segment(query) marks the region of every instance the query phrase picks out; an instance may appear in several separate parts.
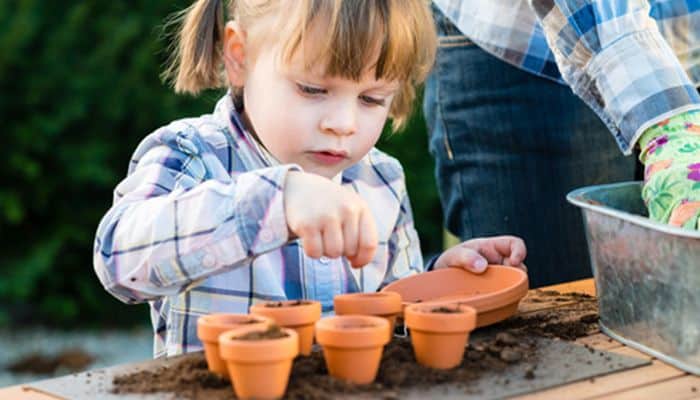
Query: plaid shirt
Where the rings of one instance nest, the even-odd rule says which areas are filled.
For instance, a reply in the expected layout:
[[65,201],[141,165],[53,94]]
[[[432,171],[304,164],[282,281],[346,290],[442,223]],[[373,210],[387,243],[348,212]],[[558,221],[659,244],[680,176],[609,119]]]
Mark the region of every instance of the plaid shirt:
[[641,134],[648,128],[666,118],[693,109],[700,109],[700,98],[695,88],[700,82],[700,0],[528,0],[495,0],[433,0],[454,24],[473,42],[507,62],[538,75],[565,82],[595,111],[612,132],[624,153],[629,154]]
[[97,275],[107,291],[126,303],[150,302],[155,337],[154,352],[156,357],[198,350],[201,346],[196,334],[197,317],[212,312],[246,313],[250,305],[263,300],[314,299],[321,301],[325,312],[332,311],[333,295],[348,292],[371,292],[396,279],[423,271],[423,264],[401,166],[398,161],[375,149],[337,177],[339,183],[356,191],[370,206],[377,224],[379,243],[376,255],[370,264],[360,269],[352,269],[346,259],[308,258],[298,240],[290,240],[284,209],[283,194],[287,172],[299,167],[292,165],[280,165],[243,129],[230,97],[226,95],[218,103],[213,113],[197,118],[178,120],[153,132],[137,148],[130,163],[127,177],[116,187],[113,205],[100,222],[95,240],[94,265]]

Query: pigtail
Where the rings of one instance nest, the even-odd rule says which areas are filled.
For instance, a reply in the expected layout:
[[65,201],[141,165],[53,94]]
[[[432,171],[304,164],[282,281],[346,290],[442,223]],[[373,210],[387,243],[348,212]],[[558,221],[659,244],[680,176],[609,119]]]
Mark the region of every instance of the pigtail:
[[163,74],[164,79],[172,84],[176,92],[196,94],[205,89],[218,87],[222,86],[222,44],[224,31],[223,0],[198,0],[185,10],[174,15],[167,26],[176,25],[180,27],[175,47],[167,68]]

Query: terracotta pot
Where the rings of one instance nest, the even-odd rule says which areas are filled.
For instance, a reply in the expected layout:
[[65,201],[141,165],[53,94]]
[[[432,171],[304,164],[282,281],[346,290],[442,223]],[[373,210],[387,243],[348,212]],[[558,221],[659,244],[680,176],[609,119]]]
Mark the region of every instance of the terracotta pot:
[[297,333],[299,338],[299,342],[300,354],[306,356],[310,355],[313,343],[314,335],[314,323],[320,319],[322,308],[320,302],[311,300],[291,300],[278,302],[274,301],[258,303],[251,306],[249,310],[251,314],[264,316],[272,319],[280,326],[294,329]]
[[407,306],[404,312],[405,324],[410,330],[411,341],[416,358],[419,363],[425,366],[438,369],[449,369],[457,366],[461,363],[468,340],[469,334],[476,326],[476,310],[472,307],[449,303],[436,303],[429,304],[415,304]]
[[507,318],[516,312],[520,300],[527,294],[528,288],[527,274],[520,269],[504,266],[490,265],[484,274],[475,274],[463,269],[455,268],[447,268],[431,271],[395,281],[383,288],[381,292],[396,292],[400,294],[404,302],[404,306],[418,302],[450,301],[457,302],[474,307],[477,312],[477,327],[489,325]]
[[241,326],[260,325],[267,326],[272,322],[269,318],[262,316],[253,316],[246,314],[222,313],[216,313],[199,317],[197,321],[197,332],[198,338],[202,341],[209,370],[222,376],[228,379],[229,375],[225,362],[221,358],[219,352],[219,336],[224,332]]
[[373,292],[369,293],[351,293],[334,296],[334,309],[336,315],[366,315],[384,317],[390,322],[390,332],[394,331],[397,315],[401,314],[402,306],[402,299],[399,293],[393,292]]
[[240,337],[253,332],[263,332],[267,330],[268,326],[255,326],[251,327],[241,327],[222,333],[219,339],[220,353],[222,358],[226,362],[233,388],[238,398],[245,399],[275,399],[280,398],[284,395],[288,382],[293,360],[298,354],[299,339],[295,330],[287,328],[280,328],[287,337],[271,339],[241,340]]
[[372,382],[376,377],[384,345],[388,343],[390,338],[389,323],[386,318],[362,315],[345,315],[323,318],[316,323],[316,337],[323,350],[325,362],[331,376],[357,384],[367,384]]

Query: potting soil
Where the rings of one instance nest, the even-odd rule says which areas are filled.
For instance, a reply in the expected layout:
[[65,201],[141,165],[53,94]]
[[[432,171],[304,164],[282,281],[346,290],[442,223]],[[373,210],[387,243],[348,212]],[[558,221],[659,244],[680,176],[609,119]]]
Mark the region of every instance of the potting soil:
[[274,325],[270,325],[266,330],[262,331],[258,331],[250,332],[240,336],[236,336],[236,340],[255,340],[272,339],[276,339],[283,338],[289,336],[288,334],[281,330],[280,326]]
[[[574,380],[585,379],[604,373],[646,364],[647,360],[636,359],[572,344],[568,341],[598,332],[596,300],[587,295],[536,291],[527,296],[530,302],[572,302],[560,307],[527,313],[474,332],[462,363],[456,368],[449,370],[435,370],[416,364],[409,338],[396,337],[385,347],[376,382],[362,386],[348,383],[329,377],[321,351],[314,351],[309,357],[298,357],[294,362],[285,398],[292,399],[329,399],[343,397],[418,398],[450,393],[468,397],[494,398],[541,389]],[[106,393],[117,398],[137,398],[150,393],[164,393],[162,398],[217,399],[230,399],[235,398],[230,382],[209,372],[202,353],[192,353],[158,367],[114,376]]]

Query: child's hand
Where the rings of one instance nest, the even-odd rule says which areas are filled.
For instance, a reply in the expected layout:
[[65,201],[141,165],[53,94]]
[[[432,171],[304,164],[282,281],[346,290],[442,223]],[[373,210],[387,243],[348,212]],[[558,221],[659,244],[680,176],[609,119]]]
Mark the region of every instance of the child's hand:
[[317,258],[323,256],[333,258],[344,256],[348,258],[352,266],[357,268],[365,265],[371,261],[376,251],[378,242],[376,227],[371,211],[363,199],[355,193],[321,176],[291,170],[287,175],[284,195],[287,224],[291,232],[302,240],[305,253],[310,257]]
[[523,240],[514,236],[499,236],[497,237],[472,239],[452,247],[443,252],[437,260],[435,264],[434,268],[440,268],[451,267],[464,268],[475,273],[484,273],[488,264],[495,264],[511,266],[527,271],[527,269],[523,262],[526,256],[526,247]]

